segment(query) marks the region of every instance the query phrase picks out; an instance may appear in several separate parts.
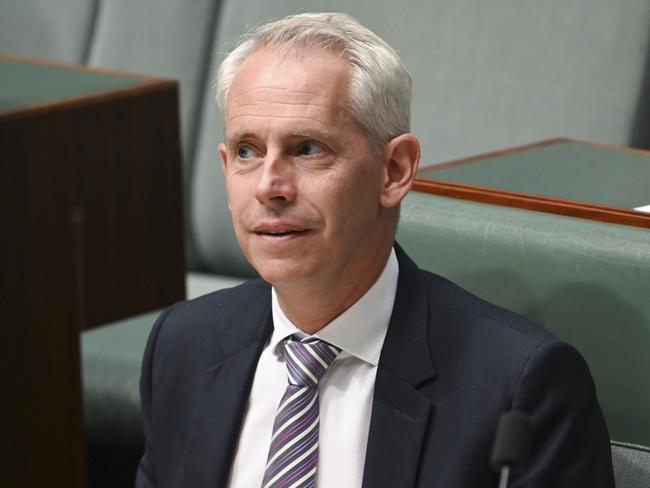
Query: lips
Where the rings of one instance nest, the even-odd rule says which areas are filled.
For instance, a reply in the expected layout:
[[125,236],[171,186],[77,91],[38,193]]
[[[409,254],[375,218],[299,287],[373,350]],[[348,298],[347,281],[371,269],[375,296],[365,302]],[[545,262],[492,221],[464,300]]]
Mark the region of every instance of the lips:
[[309,232],[311,229],[303,227],[303,226],[291,223],[279,222],[274,222],[270,223],[264,223],[257,226],[252,231],[259,236],[271,238],[284,238],[303,235]]
[[307,232],[307,230],[263,230],[259,231],[256,231],[256,233],[262,235],[277,236],[281,236],[295,234],[301,234]]

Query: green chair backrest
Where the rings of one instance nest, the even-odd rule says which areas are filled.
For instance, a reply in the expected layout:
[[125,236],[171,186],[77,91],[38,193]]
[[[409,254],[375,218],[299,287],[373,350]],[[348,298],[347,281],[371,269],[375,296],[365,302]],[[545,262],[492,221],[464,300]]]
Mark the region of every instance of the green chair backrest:
[[599,398],[613,441],[650,446],[650,252],[650,232],[645,229],[597,222],[544,213],[490,205],[412,192],[403,205],[398,241],[420,266],[449,278],[482,298],[524,315],[548,328],[559,337],[577,347],[588,362],[596,383]]

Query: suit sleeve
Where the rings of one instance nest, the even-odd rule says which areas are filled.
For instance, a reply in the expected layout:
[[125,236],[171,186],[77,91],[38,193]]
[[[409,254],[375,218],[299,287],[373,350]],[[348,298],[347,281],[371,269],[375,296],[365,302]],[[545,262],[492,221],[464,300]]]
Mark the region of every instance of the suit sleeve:
[[156,320],[148,339],[143,358],[140,382],[141,412],[141,417],[145,443],[145,451],[140,461],[136,475],[136,488],[153,488],[156,486],[155,465],[155,453],[153,443],[153,435],[151,426],[152,418],[151,403],[152,405],[153,371],[154,355],[157,339],[164,320],[167,315],[172,308],[169,308]]
[[567,487],[614,488],[614,482],[608,430],[596,397],[595,385],[585,361],[573,347],[557,341],[541,343],[525,364],[513,401],[513,409],[530,414],[535,428],[529,466],[521,477],[513,477],[512,488],[554,487]]

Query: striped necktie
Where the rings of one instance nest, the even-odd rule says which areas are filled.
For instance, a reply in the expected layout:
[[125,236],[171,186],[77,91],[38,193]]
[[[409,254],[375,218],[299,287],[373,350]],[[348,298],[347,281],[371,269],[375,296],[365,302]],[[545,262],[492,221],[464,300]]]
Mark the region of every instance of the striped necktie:
[[271,443],[262,488],[303,488],[316,486],[316,472],[318,456],[319,418],[318,382],[341,350],[323,341],[315,338],[308,338],[301,341],[284,340],[285,358],[288,374],[288,384],[284,395],[279,405],[274,423]]

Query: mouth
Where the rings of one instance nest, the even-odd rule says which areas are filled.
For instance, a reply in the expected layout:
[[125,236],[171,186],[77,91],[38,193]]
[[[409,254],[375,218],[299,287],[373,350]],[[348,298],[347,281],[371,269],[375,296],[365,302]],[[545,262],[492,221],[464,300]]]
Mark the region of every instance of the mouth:
[[258,236],[271,241],[279,241],[290,240],[307,234],[312,230],[292,225],[279,225],[262,225],[255,229],[254,228],[254,233]]
[[307,230],[260,230],[255,233],[259,235],[280,236],[302,234],[303,234],[309,231]]
[[310,232],[308,229],[264,229],[255,231],[255,235],[267,242],[291,242],[302,237]]

